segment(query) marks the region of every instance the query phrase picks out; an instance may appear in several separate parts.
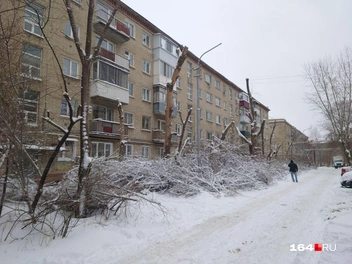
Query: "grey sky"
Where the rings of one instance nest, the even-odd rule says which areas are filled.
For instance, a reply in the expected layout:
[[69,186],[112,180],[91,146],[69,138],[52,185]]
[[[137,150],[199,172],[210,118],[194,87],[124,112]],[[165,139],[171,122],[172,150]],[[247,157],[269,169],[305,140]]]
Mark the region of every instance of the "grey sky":
[[199,56],[204,52],[221,42],[222,45],[208,53],[202,58],[205,62],[246,91],[245,79],[250,78],[250,87],[253,94],[260,102],[270,108],[269,118],[284,118],[290,123],[302,131],[309,135],[309,127],[318,125],[320,118],[318,113],[311,110],[311,106],[305,102],[305,94],[311,90],[304,78],[304,65],[324,58],[329,55],[334,57],[347,46],[352,47],[352,0],[219,0],[215,1],[203,0],[182,0],[174,1],[154,0],[145,1],[137,0],[124,0],[125,3],[180,43],[189,47],[190,51]]

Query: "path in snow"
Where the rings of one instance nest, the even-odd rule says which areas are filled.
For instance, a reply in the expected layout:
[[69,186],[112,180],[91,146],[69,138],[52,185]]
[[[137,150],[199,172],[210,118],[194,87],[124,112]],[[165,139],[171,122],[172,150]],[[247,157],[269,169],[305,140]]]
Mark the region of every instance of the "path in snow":
[[182,264],[195,263],[210,264],[241,263],[319,263],[322,254],[328,254],[333,252],[290,252],[290,244],[297,244],[331,243],[335,241],[323,241],[323,237],[328,221],[327,221],[330,211],[328,204],[335,202],[336,192],[342,190],[339,186],[336,178],[337,170],[327,169],[315,170],[299,175],[299,183],[288,182],[256,193],[239,206],[234,208],[228,213],[214,217],[172,237],[157,236],[150,239],[144,248],[138,247],[128,256],[120,256],[113,263],[125,264],[130,263],[146,264],[159,263],[178,263]]

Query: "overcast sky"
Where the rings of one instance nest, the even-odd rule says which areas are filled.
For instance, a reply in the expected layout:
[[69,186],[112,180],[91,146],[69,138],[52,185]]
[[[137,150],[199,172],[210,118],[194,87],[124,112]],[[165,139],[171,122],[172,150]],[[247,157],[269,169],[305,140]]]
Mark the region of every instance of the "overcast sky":
[[270,108],[269,118],[284,118],[291,124],[309,136],[310,127],[318,126],[321,119],[318,112],[313,111],[311,106],[304,99],[310,89],[304,77],[304,66],[327,56],[335,57],[338,53],[346,47],[352,47],[352,0],[211,0],[179,0],[175,1],[153,0],[144,1],[138,0],[122,0],[128,5],[177,41],[182,44],[188,46],[189,50],[199,57],[206,51],[219,43],[223,44],[205,55],[203,60],[246,92],[246,84],[245,79],[249,78],[251,91],[256,99]]

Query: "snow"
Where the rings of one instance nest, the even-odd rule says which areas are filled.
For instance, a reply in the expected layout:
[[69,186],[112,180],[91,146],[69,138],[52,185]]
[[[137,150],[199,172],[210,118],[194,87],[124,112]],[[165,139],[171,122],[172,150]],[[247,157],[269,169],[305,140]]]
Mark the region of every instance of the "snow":
[[[352,212],[351,208],[352,196],[352,189],[342,188],[339,183],[340,170],[323,168],[298,173],[299,183],[293,183],[289,174],[284,180],[262,190],[243,191],[232,197],[217,197],[205,192],[193,197],[176,197],[151,193],[146,194],[162,204],[164,211],[160,211],[156,205],[144,202],[132,203],[130,208],[117,216],[111,215],[109,219],[95,217],[81,220],[67,238],[52,240],[40,233],[28,235],[24,239],[4,241],[4,234],[0,232],[1,238],[0,251],[2,263],[31,264],[63,263],[106,264],[114,263],[125,264],[129,263],[146,264],[156,263],[167,264],[178,263],[182,264],[273,263],[336,263],[343,264],[351,263],[352,253]],[[290,251],[290,245],[294,244],[296,249],[299,244],[307,245],[316,243],[336,245],[336,251]]]

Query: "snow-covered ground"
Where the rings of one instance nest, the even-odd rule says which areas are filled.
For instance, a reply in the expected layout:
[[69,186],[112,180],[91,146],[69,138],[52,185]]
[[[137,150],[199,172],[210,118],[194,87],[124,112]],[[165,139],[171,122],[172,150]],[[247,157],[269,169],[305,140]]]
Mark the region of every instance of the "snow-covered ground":
[[[4,242],[3,234],[0,243],[0,262],[8,264],[55,264],[100,264],[125,264],[129,263],[142,264],[167,264],[178,263],[182,264],[273,263],[336,263],[343,264],[352,263],[352,189],[341,188],[339,183],[340,171],[333,168],[321,168],[298,174],[299,182],[293,183],[290,176],[266,189],[242,192],[233,197],[215,197],[206,193],[191,198],[179,198],[153,194],[154,198],[162,204],[164,211],[145,203],[139,203],[118,217],[83,219],[67,238],[52,240],[38,234],[28,236],[22,240]],[[314,251],[314,244],[328,244],[329,249],[337,251]],[[309,248],[309,244],[313,244],[313,250],[295,251],[289,249],[299,249],[299,243]]]

